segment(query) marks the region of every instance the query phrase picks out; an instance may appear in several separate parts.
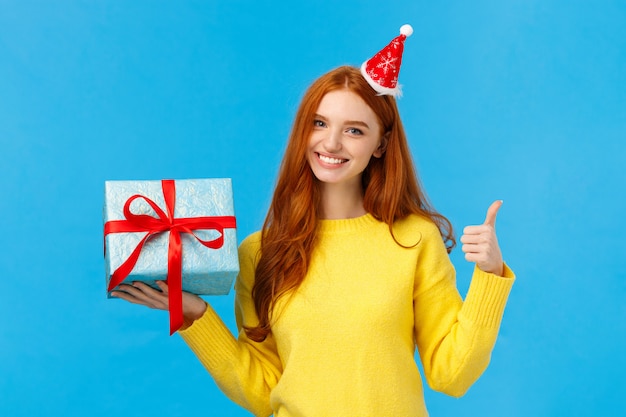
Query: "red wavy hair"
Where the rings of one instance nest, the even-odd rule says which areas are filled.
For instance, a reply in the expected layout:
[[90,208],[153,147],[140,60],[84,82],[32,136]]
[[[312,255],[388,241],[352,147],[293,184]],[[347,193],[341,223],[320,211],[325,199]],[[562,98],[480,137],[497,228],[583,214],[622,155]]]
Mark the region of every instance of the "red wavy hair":
[[394,97],[378,94],[371,88],[358,69],[350,66],[342,66],[327,73],[316,80],[306,92],[298,109],[282,163],[271,205],[262,229],[261,253],[256,268],[252,295],[259,320],[258,326],[245,328],[249,339],[262,342],[270,332],[272,309],[280,297],[299,287],[306,275],[311,255],[314,248],[320,209],[320,194],[318,182],[308,164],[307,157],[308,142],[314,126],[314,116],[324,95],[331,91],[346,89],[359,95],[378,117],[382,130],[380,134],[387,137],[386,149],[381,158],[372,158],[362,177],[364,193],[364,209],[377,219],[388,224],[391,234],[394,221],[415,213],[431,219],[438,227],[449,253],[456,244],[451,223],[430,205],[418,181]]

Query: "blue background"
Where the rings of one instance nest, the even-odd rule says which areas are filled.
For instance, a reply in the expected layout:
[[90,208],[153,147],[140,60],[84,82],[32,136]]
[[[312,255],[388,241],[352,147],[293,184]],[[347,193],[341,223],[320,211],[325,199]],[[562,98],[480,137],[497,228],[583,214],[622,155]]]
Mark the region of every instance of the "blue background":
[[[101,214],[105,179],[233,177],[240,238],[261,227],[296,106],[311,80],[342,63],[358,65],[393,39],[402,23],[411,23],[416,32],[407,40],[401,77],[405,93],[399,104],[421,178],[435,206],[451,219],[459,235],[464,225],[482,223],[488,205],[497,198],[505,200],[496,224],[504,257],[518,274],[489,369],[461,400],[426,390],[427,403],[432,416],[618,416],[623,408],[626,338],[626,258],[622,244],[626,233],[624,188],[626,155],[626,3],[622,1],[531,0],[485,1],[309,1],[62,1],[0,0],[0,277],[0,416],[14,416],[211,415],[248,415],[224,397],[179,336],[168,337],[167,314],[105,298]],[[467,290],[471,268],[458,247],[453,253],[461,294]],[[232,295],[209,300],[230,326],[234,326]]]

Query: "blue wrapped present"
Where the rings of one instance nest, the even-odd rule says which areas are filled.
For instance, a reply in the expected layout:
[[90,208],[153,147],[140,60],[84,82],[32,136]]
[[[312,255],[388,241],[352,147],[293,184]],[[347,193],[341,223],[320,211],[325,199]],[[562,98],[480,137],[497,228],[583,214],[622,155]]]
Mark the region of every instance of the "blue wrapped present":
[[231,179],[198,179],[194,180],[132,181],[106,181],[104,210],[105,262],[107,289],[109,293],[121,283],[143,282],[156,288],[156,280],[168,280],[171,318],[175,310],[180,310],[180,317],[176,317],[172,328],[182,324],[182,297],[181,290],[201,295],[219,295],[228,294],[239,269]]

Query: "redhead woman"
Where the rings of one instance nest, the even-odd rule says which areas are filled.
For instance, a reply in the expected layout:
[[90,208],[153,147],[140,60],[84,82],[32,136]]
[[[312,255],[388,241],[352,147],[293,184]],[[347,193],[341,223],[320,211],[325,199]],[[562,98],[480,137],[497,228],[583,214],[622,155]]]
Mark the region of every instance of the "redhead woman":
[[[233,335],[214,311],[200,296],[183,294],[185,325],[179,333],[228,397],[257,416],[427,416],[421,376],[413,355],[418,350],[427,383],[435,390],[461,397],[488,366],[514,276],[502,259],[495,232],[495,218],[501,202],[497,201],[488,209],[485,224],[467,227],[461,240],[467,260],[476,263],[469,291],[463,301],[455,285],[455,271],[447,254],[456,244],[450,222],[430,205],[418,181],[395,100],[398,64],[390,82],[366,62],[361,69],[345,66],[333,70],[317,79],[305,94],[296,115],[269,211],[262,229],[246,238],[239,247],[240,273],[235,285],[235,313],[239,334]],[[160,292],[141,283],[121,287],[114,295],[128,301],[167,310],[167,284],[159,282]],[[390,43],[397,51],[409,34],[404,32]]]

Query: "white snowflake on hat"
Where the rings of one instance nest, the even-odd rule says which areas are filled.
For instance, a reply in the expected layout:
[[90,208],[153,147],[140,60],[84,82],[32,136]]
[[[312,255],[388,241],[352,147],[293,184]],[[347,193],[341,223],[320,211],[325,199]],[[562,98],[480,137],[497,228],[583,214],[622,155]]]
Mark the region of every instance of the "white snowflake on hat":
[[410,25],[406,24],[400,27],[400,35],[393,39],[389,44],[370,59],[364,62],[361,67],[361,72],[364,77],[376,92],[380,95],[391,95],[395,97],[401,96],[401,87],[398,83],[398,75],[400,70],[405,39],[413,34],[413,30]]

